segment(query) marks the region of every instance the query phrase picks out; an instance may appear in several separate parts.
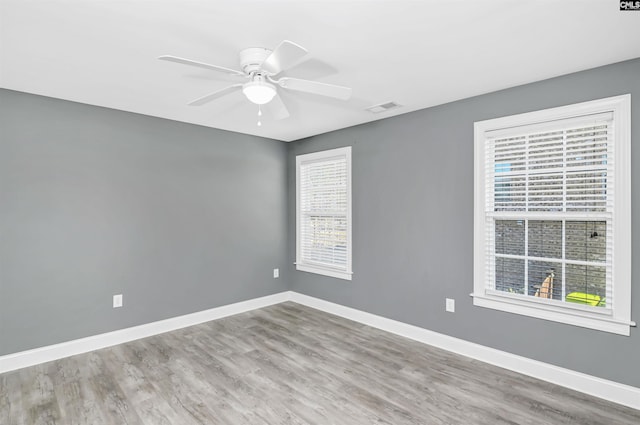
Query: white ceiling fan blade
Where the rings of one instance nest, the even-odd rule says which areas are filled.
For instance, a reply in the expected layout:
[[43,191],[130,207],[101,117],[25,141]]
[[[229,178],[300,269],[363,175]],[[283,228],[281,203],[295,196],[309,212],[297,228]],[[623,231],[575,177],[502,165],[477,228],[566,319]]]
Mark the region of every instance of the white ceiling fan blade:
[[285,77],[278,80],[278,84],[282,87],[287,89],[305,92],[339,99],[343,100],[347,100],[351,97],[352,89],[348,87],[334,85],[307,80]]
[[294,65],[303,57],[307,54],[307,50],[301,46],[288,40],[283,40],[265,60],[262,65],[262,69],[268,72],[272,75],[275,75],[289,68]]
[[182,64],[187,65],[193,66],[225,73],[227,74],[244,76],[243,72],[220,66],[205,63],[173,56],[167,55],[158,57],[158,59]]
[[274,98],[267,104],[265,106],[266,108],[275,120],[287,119],[290,115],[288,110],[280,97],[277,93]]
[[200,106],[221,97],[234,91],[242,87],[242,84],[235,84],[222,89],[197,99],[189,103],[188,105],[193,106]]

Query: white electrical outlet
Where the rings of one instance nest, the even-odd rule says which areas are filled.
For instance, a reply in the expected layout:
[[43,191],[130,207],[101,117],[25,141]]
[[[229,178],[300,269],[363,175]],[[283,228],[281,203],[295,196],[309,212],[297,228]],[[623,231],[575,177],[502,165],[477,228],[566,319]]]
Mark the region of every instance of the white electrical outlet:
[[454,299],[446,298],[446,311],[449,312],[455,312],[455,301]]
[[279,278],[279,268],[274,268],[273,271],[273,278]]
[[123,307],[123,294],[113,295],[113,308]]

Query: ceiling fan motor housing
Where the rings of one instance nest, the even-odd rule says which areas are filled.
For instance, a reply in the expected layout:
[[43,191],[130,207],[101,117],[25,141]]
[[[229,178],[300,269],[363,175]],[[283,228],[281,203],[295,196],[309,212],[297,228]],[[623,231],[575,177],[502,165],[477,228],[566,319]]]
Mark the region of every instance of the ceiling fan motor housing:
[[242,69],[246,74],[250,74],[262,70],[262,65],[266,59],[273,51],[265,48],[257,47],[253,47],[251,48],[247,48],[240,51],[240,62]]

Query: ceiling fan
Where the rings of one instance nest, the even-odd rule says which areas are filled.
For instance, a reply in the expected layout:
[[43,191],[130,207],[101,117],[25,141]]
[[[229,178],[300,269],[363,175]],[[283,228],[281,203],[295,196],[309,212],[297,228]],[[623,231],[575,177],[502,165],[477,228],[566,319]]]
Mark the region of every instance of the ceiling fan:
[[265,48],[255,47],[243,49],[239,54],[241,71],[210,64],[168,55],[158,57],[158,59],[213,70],[229,75],[244,77],[248,82],[232,85],[194,100],[188,105],[199,106],[241,89],[247,99],[253,103],[259,105],[258,115],[261,115],[260,105],[264,105],[276,120],[288,118],[289,113],[278,93],[279,89],[304,92],[344,100],[350,99],[352,88],[302,79],[286,77],[276,78],[278,74],[294,66],[307,54],[307,50],[301,46],[288,40],[283,40],[273,51]]

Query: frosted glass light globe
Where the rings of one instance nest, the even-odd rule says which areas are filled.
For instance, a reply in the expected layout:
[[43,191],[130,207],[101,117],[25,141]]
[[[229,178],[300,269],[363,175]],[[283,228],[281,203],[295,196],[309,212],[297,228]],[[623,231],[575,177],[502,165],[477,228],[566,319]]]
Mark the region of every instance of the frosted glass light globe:
[[253,81],[247,83],[243,85],[243,92],[250,102],[260,105],[270,102],[276,94],[275,86],[267,82],[261,81]]

